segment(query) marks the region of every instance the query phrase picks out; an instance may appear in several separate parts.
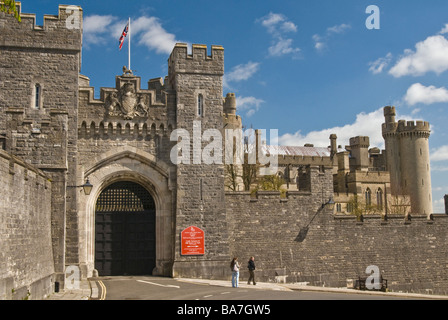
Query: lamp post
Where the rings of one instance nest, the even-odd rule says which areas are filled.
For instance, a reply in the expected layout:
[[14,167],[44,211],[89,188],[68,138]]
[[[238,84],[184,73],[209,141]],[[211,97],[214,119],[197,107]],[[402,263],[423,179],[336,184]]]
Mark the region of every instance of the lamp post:
[[90,182],[88,178],[85,183],[83,185],[79,186],[66,186],[69,188],[83,188],[84,194],[88,196],[89,194],[90,196],[91,191],[93,187],[93,186]]
[[332,211],[333,211],[335,204],[335,203],[332,197],[330,197],[330,199],[324,204],[322,204],[322,208],[326,207],[326,206]]
[[84,191],[85,195],[90,195],[91,191],[93,187],[93,186],[89,181],[89,180],[88,178],[82,187]]

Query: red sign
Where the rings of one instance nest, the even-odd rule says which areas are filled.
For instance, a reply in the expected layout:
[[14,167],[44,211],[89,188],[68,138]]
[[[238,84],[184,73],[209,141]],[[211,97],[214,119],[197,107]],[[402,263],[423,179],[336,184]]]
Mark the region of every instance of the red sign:
[[205,255],[205,250],[204,231],[194,226],[190,226],[182,231],[181,236],[181,255]]

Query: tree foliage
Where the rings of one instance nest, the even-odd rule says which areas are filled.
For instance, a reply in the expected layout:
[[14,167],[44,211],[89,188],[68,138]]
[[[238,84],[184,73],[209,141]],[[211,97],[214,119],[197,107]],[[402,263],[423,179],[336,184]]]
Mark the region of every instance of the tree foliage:
[[355,195],[351,197],[347,204],[347,205],[351,207],[351,214],[353,214],[358,218],[359,218],[363,215],[365,215],[379,213],[380,211],[376,205],[366,203],[366,202],[360,200],[357,194],[355,194]]
[[280,176],[276,175],[266,175],[261,178],[259,182],[259,189],[265,191],[281,191],[281,186],[286,182]]
[[0,12],[4,12],[8,14],[12,14],[15,18],[16,20],[20,22],[21,20],[21,18],[17,9],[15,0],[4,0],[0,2]]

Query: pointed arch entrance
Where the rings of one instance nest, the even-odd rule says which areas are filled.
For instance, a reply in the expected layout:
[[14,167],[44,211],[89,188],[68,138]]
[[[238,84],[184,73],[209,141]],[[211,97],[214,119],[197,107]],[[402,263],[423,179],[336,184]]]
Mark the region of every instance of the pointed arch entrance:
[[155,233],[156,215],[156,206],[153,197],[143,186],[136,182],[130,181],[118,181],[109,185],[100,193],[95,206],[95,267],[99,275],[151,275],[156,263],[156,237]]

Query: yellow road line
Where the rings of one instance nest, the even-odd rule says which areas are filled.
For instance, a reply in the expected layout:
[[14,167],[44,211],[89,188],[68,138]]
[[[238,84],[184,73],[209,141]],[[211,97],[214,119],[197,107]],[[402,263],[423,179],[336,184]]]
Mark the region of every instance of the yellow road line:
[[100,300],[105,300],[106,296],[106,287],[102,281],[100,280],[99,279],[98,283],[101,287],[101,295]]

